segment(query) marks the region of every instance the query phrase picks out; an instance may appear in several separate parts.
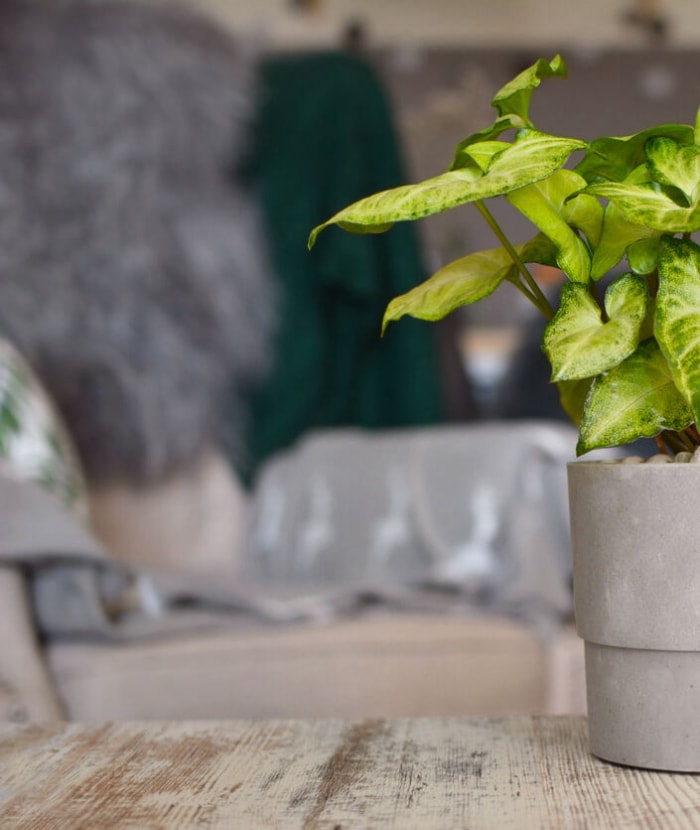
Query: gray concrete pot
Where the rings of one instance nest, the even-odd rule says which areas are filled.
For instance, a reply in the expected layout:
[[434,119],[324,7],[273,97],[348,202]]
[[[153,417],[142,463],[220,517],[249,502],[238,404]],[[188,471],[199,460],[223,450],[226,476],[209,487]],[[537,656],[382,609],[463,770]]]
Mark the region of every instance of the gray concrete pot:
[[568,466],[570,512],[574,565],[574,589],[577,630],[585,642],[590,749],[593,754],[607,760],[633,766],[672,771],[700,771],[700,463],[621,463],[576,461]]

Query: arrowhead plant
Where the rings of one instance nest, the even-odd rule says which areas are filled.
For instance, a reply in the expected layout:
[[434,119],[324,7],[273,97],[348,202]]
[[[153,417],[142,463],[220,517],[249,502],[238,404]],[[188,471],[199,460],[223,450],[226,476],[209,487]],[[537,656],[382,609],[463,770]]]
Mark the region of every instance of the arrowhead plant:
[[[642,437],[654,437],[660,448],[672,453],[695,450],[700,441],[700,248],[691,235],[700,229],[700,112],[694,125],[666,124],[627,137],[602,137],[592,141],[546,134],[536,129],[529,117],[531,95],[544,79],[567,76],[565,62],[557,55],[550,61],[540,59],[500,90],[491,101],[497,113],[492,124],[459,143],[448,170],[427,180],[377,193],[346,207],[310,232],[309,248],[326,226],[335,225],[357,234],[387,232],[395,222],[414,220],[468,204],[477,209],[497,237],[492,249],[466,253],[408,292],[392,300],[385,311],[382,328],[406,315],[436,321],[459,307],[479,301],[494,292],[520,290],[547,319],[542,346],[550,362],[563,409],[579,427],[578,455],[596,448],[624,445]],[[493,199],[504,199],[532,223],[533,237],[517,244],[508,238],[488,207]],[[553,307],[530,269],[533,264],[557,266],[565,276],[557,308]]]

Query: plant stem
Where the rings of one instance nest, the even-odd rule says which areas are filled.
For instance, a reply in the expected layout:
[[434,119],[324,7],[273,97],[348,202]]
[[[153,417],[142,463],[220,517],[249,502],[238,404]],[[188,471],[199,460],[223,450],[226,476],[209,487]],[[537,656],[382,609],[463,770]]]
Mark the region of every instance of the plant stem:
[[691,424],[690,426],[686,428],[685,433],[689,438],[693,451],[700,446],[700,434],[695,424]]
[[507,280],[517,289],[534,305],[539,309],[537,310],[543,311],[537,298],[526,286],[519,278],[515,280]]
[[526,293],[533,303],[548,319],[552,319],[555,312],[548,300],[530,273],[527,267],[495,219],[482,200],[476,200],[474,204],[511,258],[525,281],[529,289]]
[[685,451],[689,451],[692,453],[696,447],[696,445],[693,439],[687,430],[685,431],[675,433],[678,437],[679,441],[683,446]]
[[600,310],[602,323],[608,322],[608,317],[604,302],[601,300],[599,292],[599,287],[596,282],[592,281],[589,288],[590,293]]
[[656,444],[657,448],[661,454],[669,454],[669,449],[664,442],[664,440],[661,434],[655,436],[654,440]]
[[674,455],[679,452],[693,452],[695,448],[692,438],[684,432],[665,430],[657,436],[657,445],[662,452],[665,450]]

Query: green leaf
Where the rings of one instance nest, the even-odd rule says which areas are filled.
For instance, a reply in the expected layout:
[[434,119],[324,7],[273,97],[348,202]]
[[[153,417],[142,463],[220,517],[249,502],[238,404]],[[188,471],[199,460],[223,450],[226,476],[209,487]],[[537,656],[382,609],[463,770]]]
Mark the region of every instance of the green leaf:
[[580,192],[567,200],[562,207],[562,218],[571,226],[583,232],[592,247],[598,246],[601,237],[604,213],[604,207],[597,198]]
[[[512,259],[502,247],[475,253],[452,262],[441,269],[428,279],[408,292],[393,299],[387,307],[382,324],[382,334],[390,322],[395,321],[406,315],[425,320],[438,320],[459,307],[476,302],[492,293],[504,280],[517,281],[517,271]],[[547,237],[539,234],[526,243],[514,248],[524,263],[554,264],[555,248]]]
[[495,120],[491,126],[471,135],[458,144],[456,148],[453,161],[449,169],[454,170],[471,164],[471,158],[469,154],[469,148],[476,144],[483,144],[492,142],[506,131],[512,129],[520,130],[529,126],[523,119],[513,114],[510,114]]
[[584,157],[574,169],[589,182],[601,179],[623,182],[633,170],[645,161],[644,146],[648,139],[657,136],[663,136],[672,138],[683,144],[694,144],[694,129],[688,125],[676,124],[667,124],[648,129],[634,135],[623,137],[603,137],[593,141]]
[[616,204],[610,202],[605,209],[601,236],[598,244],[594,251],[591,269],[591,277],[595,280],[600,279],[619,263],[624,256],[629,246],[641,239],[658,239],[661,233],[628,221]]
[[650,274],[657,269],[659,246],[661,236],[655,233],[653,236],[635,241],[630,244],[627,249],[627,258],[632,272],[642,275]]
[[439,320],[458,307],[476,302],[492,293],[515,269],[513,261],[503,248],[478,252],[456,260],[443,267],[428,279],[408,292],[393,299],[386,308],[382,324],[382,334],[390,322],[398,320],[406,314],[424,320]]
[[700,247],[693,241],[663,237],[660,244],[658,265],[659,287],[656,299],[655,336],[670,367],[675,383],[690,405],[696,421],[700,424]]
[[567,77],[567,68],[561,56],[557,55],[550,61],[540,59],[523,71],[498,91],[492,100],[492,104],[502,116],[513,114],[519,117],[529,124],[529,107],[532,93],[540,84],[542,79],[552,77]]
[[464,149],[462,156],[463,160],[469,159],[478,169],[482,174],[487,172],[495,157],[499,155],[511,146],[511,142],[497,141],[483,141],[470,145]]
[[570,226],[562,217],[568,197],[585,186],[585,180],[571,171],[560,169],[547,178],[508,194],[508,201],[512,204],[553,241],[558,250],[557,263],[569,278],[577,282],[588,282],[590,271],[590,257],[586,245]]
[[694,146],[683,146],[673,139],[666,137],[656,137],[648,140],[645,145],[645,153],[650,173],[657,182],[679,188],[687,198],[689,203],[697,202],[700,185],[700,147]]
[[524,263],[535,263],[552,267],[556,267],[557,263],[556,259],[557,253],[556,245],[546,235],[539,233],[529,241],[521,245],[514,246],[516,251]]
[[584,140],[555,136],[531,130],[525,130],[520,132],[507,151],[495,157],[488,170],[488,176],[500,182],[497,193],[504,194],[545,178],[563,166],[573,152],[583,149],[587,146]]
[[483,185],[484,178],[477,169],[462,168],[439,175],[416,184],[402,186],[378,192],[356,202],[337,213],[327,221],[313,229],[307,245],[311,249],[321,231],[332,224],[336,224],[346,230],[356,233],[381,232],[389,228],[397,221],[415,220],[432,214],[439,213],[466,202],[489,195]]
[[557,384],[559,395],[560,403],[564,411],[575,425],[580,425],[583,417],[586,400],[593,382],[593,378],[582,378],[584,379],[560,381]]
[[659,232],[680,233],[691,232],[700,228],[700,205],[696,202],[687,207],[680,206],[653,183],[634,184],[628,183],[603,182],[591,185],[586,189],[587,193],[608,199],[616,205],[628,221]]
[[389,228],[394,222],[416,219],[443,212],[458,205],[503,194],[545,178],[565,163],[571,153],[585,146],[585,142],[528,131],[520,134],[514,143],[508,145],[506,150],[495,157],[487,172],[480,177],[476,170],[465,168],[452,170],[417,184],[403,186],[374,194],[353,204],[337,213],[330,219],[312,230],[308,244],[311,249],[322,229],[335,223],[347,230],[358,233],[380,232]]
[[669,366],[657,344],[652,338],[640,344],[634,353],[619,365],[595,379],[587,401],[577,449],[578,456],[597,448],[623,445],[642,437],[652,437],[664,430],[683,430],[693,422],[693,416],[686,402],[674,383]]
[[603,322],[600,309],[586,287],[576,283],[567,283],[562,287],[560,308],[545,329],[543,346],[552,366],[552,381],[573,380],[595,376],[618,364],[634,351],[639,341],[640,328],[647,314],[649,298],[646,282],[642,277],[628,274],[610,284],[605,296],[605,305],[609,321]]

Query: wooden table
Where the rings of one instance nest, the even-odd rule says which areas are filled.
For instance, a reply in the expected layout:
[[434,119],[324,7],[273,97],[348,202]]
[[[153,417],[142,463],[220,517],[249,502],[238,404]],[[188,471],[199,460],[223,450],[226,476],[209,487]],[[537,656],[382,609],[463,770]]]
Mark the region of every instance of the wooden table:
[[700,828],[700,777],[637,771],[606,764],[589,756],[584,718],[518,718],[514,719],[415,719],[346,721],[244,721],[164,723],[154,722],[97,725],[61,724],[38,727],[0,726],[0,828],[44,830],[219,827],[234,830],[249,828],[326,828],[333,830],[356,828],[461,828],[498,830],[534,828]]

